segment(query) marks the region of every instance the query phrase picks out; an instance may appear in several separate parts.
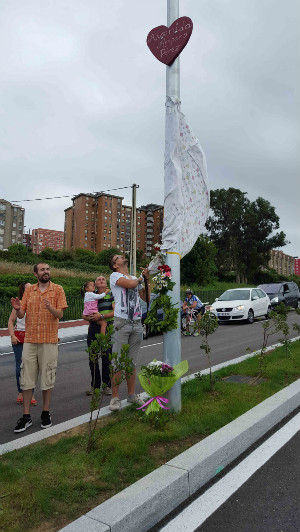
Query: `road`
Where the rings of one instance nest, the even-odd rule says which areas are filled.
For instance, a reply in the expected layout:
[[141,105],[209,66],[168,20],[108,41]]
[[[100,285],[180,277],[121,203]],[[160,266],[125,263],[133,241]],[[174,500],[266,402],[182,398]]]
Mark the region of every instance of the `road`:
[[[90,374],[87,360],[86,345],[85,341],[74,341],[76,342],[61,345],[59,349],[59,357],[57,377],[52,399],[51,410],[52,422],[57,424],[87,413],[89,409],[89,397],[86,396],[85,391],[90,385]],[[212,364],[215,365],[246,354],[246,349],[249,348],[253,351],[261,347],[263,334],[262,321],[255,321],[252,325],[241,323],[233,323],[220,325],[216,332],[210,338]],[[15,402],[17,395],[15,379],[15,365],[13,353],[0,356],[0,381],[1,399],[0,422],[1,431],[0,442],[2,444],[20,437],[18,434],[14,434],[13,430],[17,420],[22,415],[22,407]],[[189,360],[189,373],[202,370],[208,367],[207,361],[203,351],[199,349],[202,337],[182,337],[182,359]],[[155,358],[162,360],[163,354],[163,336],[151,336],[148,340],[144,341],[140,349],[139,366],[147,364]],[[40,430],[39,422],[41,411],[41,391],[37,388],[35,395],[38,401],[38,405],[32,408],[33,425],[30,429],[30,433]],[[300,323],[300,317],[292,310],[287,318],[291,329],[294,322]],[[123,383],[120,390],[121,399],[126,398],[126,387]],[[272,335],[270,343],[275,344],[279,340],[279,335]],[[104,397],[103,405],[109,404],[109,397]],[[290,337],[296,337],[296,332],[291,330]],[[137,392],[143,391],[138,385]]]
[[299,452],[300,438],[300,414],[297,415],[269,437],[239,463],[225,474],[211,486],[203,490],[162,522],[150,531],[153,532],[300,532],[300,456]]

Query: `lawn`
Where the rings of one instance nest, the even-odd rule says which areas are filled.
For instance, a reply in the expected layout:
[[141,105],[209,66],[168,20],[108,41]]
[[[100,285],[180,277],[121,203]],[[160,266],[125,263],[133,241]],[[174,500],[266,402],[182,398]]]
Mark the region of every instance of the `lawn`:
[[132,406],[101,420],[98,440],[94,451],[86,455],[87,426],[82,426],[25,448],[2,456],[0,460],[0,530],[8,532],[54,532],[150,472],[242,414],[300,377],[299,340],[291,345],[291,353],[287,359],[284,348],[279,348],[265,356],[263,375],[267,380],[261,384],[250,386],[246,384],[227,383],[221,379],[232,374],[255,376],[259,373],[257,357],[249,359],[240,364],[233,365],[216,372],[215,393],[210,395],[208,376],[202,376],[182,385],[182,411],[178,414],[163,413],[162,426],[158,427],[148,422],[144,413]]

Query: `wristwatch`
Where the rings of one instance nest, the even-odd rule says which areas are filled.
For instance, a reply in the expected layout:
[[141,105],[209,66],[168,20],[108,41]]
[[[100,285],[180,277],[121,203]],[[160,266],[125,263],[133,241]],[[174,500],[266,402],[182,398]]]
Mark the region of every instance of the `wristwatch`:
[[100,314],[100,318],[103,319],[104,319],[104,315],[102,314]]

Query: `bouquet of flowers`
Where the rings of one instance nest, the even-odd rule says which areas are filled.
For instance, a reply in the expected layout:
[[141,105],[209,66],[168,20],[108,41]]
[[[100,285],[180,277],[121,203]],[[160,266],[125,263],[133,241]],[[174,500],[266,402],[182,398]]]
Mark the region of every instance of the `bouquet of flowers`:
[[157,243],[153,246],[154,253],[153,257],[152,255],[150,261],[148,268],[149,273],[151,274],[156,273],[158,272],[159,266],[163,264],[166,258],[166,254],[165,253],[161,251],[161,245]]
[[145,410],[147,415],[153,412],[157,412],[161,408],[170,409],[162,404],[168,404],[168,399],[167,399],[161,395],[165,393],[173,386],[178,379],[188,371],[188,364],[187,360],[181,362],[173,367],[155,359],[146,366],[142,366],[140,373],[138,375],[139,380],[143,388],[151,398],[142,406],[137,409]]
[[155,283],[155,286],[153,290],[154,293],[165,294],[170,290],[172,290],[175,283],[172,280],[171,268],[167,265],[162,265],[158,267],[159,272],[153,279]]

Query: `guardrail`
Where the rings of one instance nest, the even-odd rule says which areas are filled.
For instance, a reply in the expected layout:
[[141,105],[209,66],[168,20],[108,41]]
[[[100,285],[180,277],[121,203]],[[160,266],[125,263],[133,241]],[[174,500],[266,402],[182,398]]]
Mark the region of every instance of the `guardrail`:
[[[66,294],[67,299],[68,307],[64,312],[63,317],[61,321],[66,321],[80,319],[82,315],[83,309],[83,300],[81,296],[73,296]],[[1,310],[0,315],[0,328],[7,328],[8,320],[11,313],[12,309],[11,303],[9,298],[0,298],[0,306]],[[207,291],[198,291],[194,292],[200,299],[204,303],[209,302],[210,305],[214,302],[215,298],[220,296],[225,290],[209,290]],[[181,291],[181,300],[183,301],[185,297],[185,292]]]

